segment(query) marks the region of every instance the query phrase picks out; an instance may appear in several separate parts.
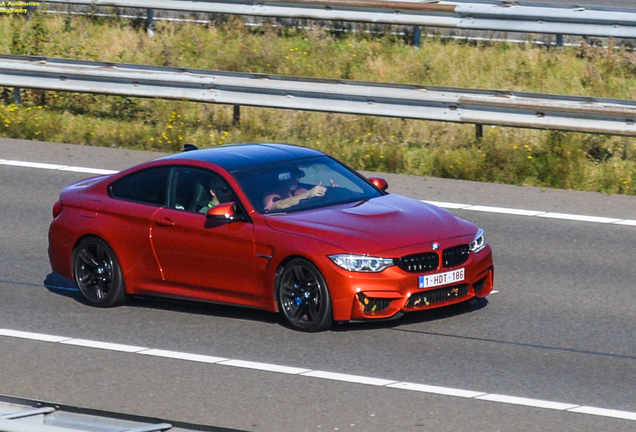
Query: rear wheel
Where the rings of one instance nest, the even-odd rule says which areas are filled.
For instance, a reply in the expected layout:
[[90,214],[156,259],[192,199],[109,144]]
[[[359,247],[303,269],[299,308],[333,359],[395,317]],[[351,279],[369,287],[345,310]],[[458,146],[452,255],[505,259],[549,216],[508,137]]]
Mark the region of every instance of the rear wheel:
[[291,326],[298,330],[310,332],[315,332],[325,330],[331,326],[333,319],[331,301],[327,285],[320,271],[310,262],[301,258],[297,258],[290,261],[279,273],[276,278],[277,298],[279,307],[284,316]]
[[73,251],[72,261],[75,280],[82,295],[89,304],[99,307],[109,307],[118,305],[123,303],[125,299],[125,291],[120,267],[114,252],[106,242],[96,237],[86,237]]

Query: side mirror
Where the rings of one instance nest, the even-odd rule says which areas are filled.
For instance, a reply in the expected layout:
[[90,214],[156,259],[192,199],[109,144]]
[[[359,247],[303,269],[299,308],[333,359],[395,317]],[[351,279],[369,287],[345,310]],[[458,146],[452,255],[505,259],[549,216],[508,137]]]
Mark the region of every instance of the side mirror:
[[220,204],[219,204],[209,209],[206,213],[206,217],[211,220],[232,222],[239,221],[244,221],[245,217],[241,214],[237,214],[235,210],[235,202],[229,202]]
[[388,188],[388,183],[385,179],[381,178],[371,177],[367,179],[372,182],[377,188],[385,192]]

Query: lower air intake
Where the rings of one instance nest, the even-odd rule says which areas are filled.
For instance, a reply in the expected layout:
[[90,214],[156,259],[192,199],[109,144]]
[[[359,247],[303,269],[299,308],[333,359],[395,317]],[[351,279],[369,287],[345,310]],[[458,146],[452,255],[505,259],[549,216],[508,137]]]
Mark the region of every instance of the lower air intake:
[[458,285],[429,290],[421,292],[411,295],[406,305],[406,308],[415,308],[428,306],[433,304],[440,303],[466,296],[468,293],[468,284],[461,284],[463,285]]
[[389,307],[392,300],[383,298],[373,298],[364,296],[361,301],[364,307],[364,313],[381,312]]

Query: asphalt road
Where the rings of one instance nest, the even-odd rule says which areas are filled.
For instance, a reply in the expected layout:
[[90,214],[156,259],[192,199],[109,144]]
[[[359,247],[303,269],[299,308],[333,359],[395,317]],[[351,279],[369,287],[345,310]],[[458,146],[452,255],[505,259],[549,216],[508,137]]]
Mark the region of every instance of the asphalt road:
[[[345,324],[321,334],[302,334],[287,329],[276,314],[230,307],[138,298],[120,308],[101,310],[84,305],[69,284],[52,276],[46,253],[51,207],[62,187],[89,175],[0,164],[0,328],[316,370],[631,412],[636,414],[636,311],[634,301],[636,226],[572,221],[463,210],[452,211],[484,228],[495,253],[497,292],[485,302],[407,316],[398,321],[367,324]],[[636,431],[636,421],[377,386],[63,344],[0,336],[0,394],[224,427],[267,432],[343,430],[386,431],[436,430],[449,431]],[[388,175],[390,191],[428,200],[630,219],[636,219],[636,197],[631,197]],[[159,155],[150,153],[1,139],[0,159],[50,163],[118,170]]]

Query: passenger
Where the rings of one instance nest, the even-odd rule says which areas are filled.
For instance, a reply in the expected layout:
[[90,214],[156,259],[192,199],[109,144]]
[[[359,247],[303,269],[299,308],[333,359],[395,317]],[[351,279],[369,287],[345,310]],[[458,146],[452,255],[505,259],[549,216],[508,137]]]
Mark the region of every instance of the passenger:
[[263,203],[265,211],[282,210],[298,205],[301,200],[317,197],[324,196],[326,192],[326,188],[320,183],[311,189],[308,190],[299,186],[300,178],[304,176],[304,172],[298,168],[289,172],[284,172],[279,175],[279,187],[275,191],[271,192],[264,198]]

